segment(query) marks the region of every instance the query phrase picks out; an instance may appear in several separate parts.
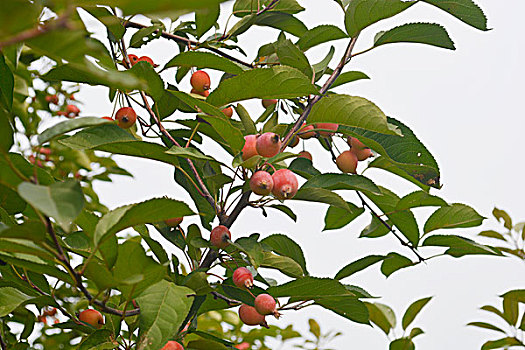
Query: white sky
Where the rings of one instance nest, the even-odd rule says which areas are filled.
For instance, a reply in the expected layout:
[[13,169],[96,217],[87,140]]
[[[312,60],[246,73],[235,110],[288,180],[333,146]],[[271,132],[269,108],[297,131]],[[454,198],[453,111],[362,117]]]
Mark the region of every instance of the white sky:
[[[373,79],[339,87],[338,92],[363,96],[373,101],[387,114],[401,120],[411,128],[436,157],[441,169],[443,189],[432,193],[441,196],[451,203],[459,202],[471,205],[488,218],[494,206],[507,210],[516,221],[525,218],[520,210],[525,189],[520,180],[524,167],[518,156],[525,147],[525,116],[522,108],[525,50],[519,36],[525,29],[522,14],[525,10],[525,2],[518,0],[495,1],[477,0],[488,16],[492,31],[482,32],[468,26],[444,12],[425,4],[417,4],[401,15],[374,25],[364,32],[358,42],[357,51],[369,47],[376,32],[412,21],[431,21],[441,23],[446,27],[457,47],[456,52],[415,44],[388,45],[358,57],[349,64],[348,70],[362,70]],[[424,328],[425,334],[415,340],[418,349],[479,349],[484,342],[499,336],[493,332],[465,326],[470,321],[495,320],[490,314],[478,310],[481,305],[499,303],[498,295],[512,288],[523,288],[523,263],[510,258],[472,257],[457,259],[445,257],[432,260],[425,265],[402,270],[387,279],[379,272],[379,265],[344,280],[345,283],[359,285],[374,295],[384,296],[380,301],[393,307],[399,318],[411,302],[426,296],[435,296],[412,325]],[[369,223],[367,214],[341,230],[322,233],[325,206],[296,202],[291,205],[298,215],[298,222],[294,223],[282,214],[268,209],[269,217],[265,219],[256,210],[246,210],[232,228],[234,238],[256,232],[266,235],[274,233],[287,233],[303,247],[310,273],[315,276],[332,276],[344,265],[363,256],[396,251],[414,257],[392,237],[373,239],[357,239],[362,228]],[[116,177],[114,183],[99,183],[96,187],[104,203],[112,208],[153,197],[166,195],[179,199],[188,198],[172,180],[172,169],[164,164],[119,157],[120,164],[134,174],[134,179]],[[308,317],[316,317],[324,331],[335,329],[345,334],[330,345],[337,349],[386,349],[389,343],[380,330],[350,322],[331,312],[315,307],[296,312],[287,312],[283,318],[275,323],[283,327],[292,322],[296,328],[306,330]],[[306,11],[299,16],[309,28],[326,23],[342,25],[344,16],[332,0],[300,0]],[[112,109],[104,88],[85,88],[76,98],[86,104],[82,109],[83,115],[108,115]],[[258,29],[242,35],[240,43],[252,59],[260,45],[275,40],[277,30]],[[174,43],[156,42],[131,52],[152,57],[156,63],[164,64],[175,55]],[[379,184],[388,186],[402,196],[418,188],[379,171],[371,171],[366,174]],[[305,146],[314,156],[314,163],[318,168],[336,170],[328,155],[312,141]],[[311,62],[316,63],[327,53],[330,44],[308,52]],[[244,104],[257,116],[262,110],[258,101]],[[168,70],[162,76],[173,84],[175,71]],[[458,234],[475,235],[480,229],[454,231]],[[338,56],[347,44],[340,40],[335,44]],[[484,229],[495,227],[494,219],[485,222]],[[418,214],[429,215],[428,211],[419,209]],[[187,78],[182,85],[189,90]],[[217,148],[208,143],[213,154]],[[212,75],[216,83],[219,75]]]

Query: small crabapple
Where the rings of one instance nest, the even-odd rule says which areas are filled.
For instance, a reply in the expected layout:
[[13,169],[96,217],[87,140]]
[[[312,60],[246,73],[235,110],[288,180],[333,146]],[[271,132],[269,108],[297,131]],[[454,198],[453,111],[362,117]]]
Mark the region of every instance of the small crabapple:
[[293,136],[288,145],[288,146],[292,148],[298,145],[299,143],[299,138],[297,136]]
[[281,146],[280,136],[272,132],[266,132],[259,136],[256,141],[256,149],[258,154],[264,157],[270,158],[278,154]]
[[239,311],[239,316],[242,322],[247,325],[251,326],[255,326],[260,325],[264,327],[268,327],[268,326],[265,320],[265,316],[258,313],[256,309],[254,307],[244,304],[240,306]]
[[251,345],[247,342],[243,342],[243,343],[238,344],[233,347],[237,349],[240,350],[249,350],[250,346]]
[[110,121],[114,121],[111,117],[107,116],[105,116],[100,118],[105,119]]
[[231,118],[233,115],[233,109],[230,105],[230,107],[225,108],[221,111],[229,118]]
[[311,162],[312,160],[312,156],[310,152],[306,151],[302,151],[298,153],[300,159],[301,158],[305,158],[310,160]]
[[264,196],[270,194],[274,185],[272,177],[268,172],[260,170],[256,172],[251,178],[249,183],[251,191],[256,194]]
[[257,148],[256,150],[257,135],[246,135],[248,136],[244,136],[245,142],[245,143],[242,149],[242,160],[246,160],[254,156],[258,155]]
[[66,106],[66,116],[70,118],[73,118],[79,114],[80,112],[79,108],[77,106],[69,104],[69,105]]
[[139,60],[139,57],[138,56],[133,54],[129,54],[128,57],[129,60],[131,64],[131,66],[135,65]]
[[168,219],[164,221],[165,224],[170,227],[176,227],[180,225],[183,220],[183,217],[173,217],[175,218]]
[[99,311],[92,309],[87,309],[79,313],[78,319],[82,322],[90,325],[98,329],[100,329],[104,324],[104,319],[102,315]]
[[212,229],[210,237],[210,242],[211,240],[212,245],[220,249],[223,249],[229,245],[229,241],[231,238],[231,234],[229,230],[226,226],[222,225],[220,225]]
[[184,350],[183,346],[179,343],[175,341],[169,341],[165,344],[166,345],[159,350]]
[[243,267],[239,267],[234,271],[232,279],[233,279],[234,284],[238,287],[243,289],[245,288],[249,288],[253,287],[253,276],[251,272],[247,268]]
[[204,97],[208,97],[210,93],[209,90],[206,90],[201,92],[194,89],[193,88],[190,92],[190,93],[195,94],[196,94],[200,95]]
[[337,131],[339,125],[338,124],[330,123],[320,123],[316,124],[316,126],[317,129],[322,129],[333,130],[331,131],[319,131],[319,135],[327,137],[333,135],[335,131]]
[[150,64],[154,67],[156,67],[157,66],[150,57],[146,56],[143,56],[139,58],[137,62],[142,61],[144,61]]
[[115,119],[117,122],[118,126],[122,128],[123,129],[127,129],[131,127],[135,124],[137,116],[135,111],[130,107],[122,107],[117,111],[115,115]]
[[259,314],[264,315],[273,315],[278,318],[281,315],[277,312],[276,307],[276,301],[271,295],[267,294],[260,294],[255,298],[254,305],[256,310]]
[[371,149],[369,148],[356,138],[350,137],[348,137],[347,142],[351,147],[350,151],[354,153],[357,157],[359,161],[362,161],[367,159],[373,155]]
[[59,100],[57,95],[49,95],[45,97],[45,100],[49,103],[56,104],[54,105],[58,104]]
[[347,173],[352,173],[356,174],[357,165],[358,163],[358,159],[356,155],[352,152],[350,151],[343,151],[336,159],[336,164],[337,166],[342,172]]
[[191,77],[190,79],[190,83],[195,91],[202,92],[203,92],[210,89],[211,81],[209,76],[205,71],[199,70],[195,72],[194,72]]
[[276,99],[263,99],[262,102],[262,104],[264,108],[268,108],[269,106],[277,104],[278,100]]
[[287,169],[280,169],[275,172],[272,177],[274,184],[272,191],[273,195],[277,198],[281,200],[293,198],[297,192],[298,188],[298,181],[296,175],[291,171]]
[[314,125],[304,126],[299,130],[298,137],[302,138],[303,139],[308,139],[315,136],[315,132],[314,131],[310,131],[314,129],[314,128]]

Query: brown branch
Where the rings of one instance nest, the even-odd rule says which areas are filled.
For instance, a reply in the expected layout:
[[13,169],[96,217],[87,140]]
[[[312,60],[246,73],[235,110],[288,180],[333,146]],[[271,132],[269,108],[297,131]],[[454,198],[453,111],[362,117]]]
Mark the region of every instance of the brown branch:
[[[183,43],[199,47],[201,47],[202,43],[180,36],[165,32],[161,32],[161,36],[167,39],[172,40]],[[236,58],[216,48],[207,46],[202,46],[202,48],[208,50],[228,59],[235,62],[250,68],[253,68],[253,65]],[[125,27],[129,27],[138,29],[147,28],[147,26],[138,23],[132,22],[124,22]]]
[[236,306],[241,304],[241,302],[233,299],[231,299],[217,292],[212,292],[210,293],[214,298],[215,299],[220,299],[224,301],[229,305],[227,306]]
[[7,349],[7,345],[4,341],[2,337],[2,335],[0,332],[0,346],[1,350],[5,350]]
[[267,6],[263,9],[256,13],[257,17],[265,12],[270,10],[274,8],[280,0],[272,0],[272,2]]

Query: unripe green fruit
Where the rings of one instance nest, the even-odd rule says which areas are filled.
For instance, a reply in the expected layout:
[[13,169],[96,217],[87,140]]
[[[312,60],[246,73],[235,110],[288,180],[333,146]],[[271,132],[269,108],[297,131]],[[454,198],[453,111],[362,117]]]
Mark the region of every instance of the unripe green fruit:
[[267,132],[257,137],[256,144],[256,149],[258,154],[264,157],[270,158],[278,154],[280,150],[281,146],[281,141],[279,135],[271,132]]
[[245,142],[245,143],[242,149],[242,158],[244,161],[258,154],[256,147],[257,137],[257,135],[246,135],[248,136],[244,136]]
[[336,159],[336,164],[337,166],[342,172],[347,173],[352,173],[356,174],[356,172],[358,161],[357,157],[353,152],[349,151],[343,151]]
[[251,272],[247,268],[243,267],[239,267],[234,271],[232,279],[235,285],[240,288],[244,289],[245,288],[249,288],[253,287],[253,276]]
[[100,329],[104,324],[104,319],[102,315],[99,311],[92,309],[87,309],[79,313],[78,319],[82,322],[90,325],[98,329]]
[[255,308],[245,304],[244,304],[240,306],[239,311],[239,316],[242,322],[247,325],[252,326],[260,325],[266,327],[267,327],[267,324],[265,320],[265,316],[258,313]]
[[256,194],[264,196],[270,194],[273,188],[273,181],[272,177],[268,172],[264,171],[257,171],[251,178],[249,183],[251,191]]
[[211,231],[210,239],[210,243],[211,241],[212,245],[220,249],[224,249],[226,247],[230,244],[229,241],[231,238],[231,234],[229,230],[226,226],[220,225],[216,227]]
[[199,71],[194,72],[191,77],[190,79],[190,83],[195,91],[199,92],[203,92],[210,89],[211,81],[209,75],[205,72],[201,70],[197,70]]
[[135,124],[137,117],[137,116],[133,108],[129,107],[122,107],[116,112],[115,117],[116,122],[117,120],[117,125],[123,129],[127,129],[131,127]]
[[280,169],[273,174],[272,177],[274,185],[272,190],[272,194],[277,198],[281,200],[293,198],[297,192],[298,188],[298,181],[296,175],[291,171],[287,169]]

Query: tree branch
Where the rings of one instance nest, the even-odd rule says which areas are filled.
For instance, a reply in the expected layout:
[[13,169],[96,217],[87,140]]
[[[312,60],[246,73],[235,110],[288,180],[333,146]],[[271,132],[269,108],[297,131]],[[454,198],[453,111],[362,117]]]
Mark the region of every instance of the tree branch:
[[231,299],[217,292],[212,292],[210,293],[214,298],[215,299],[220,299],[225,301],[228,305],[229,306],[236,306],[241,304],[241,302],[233,299]]

